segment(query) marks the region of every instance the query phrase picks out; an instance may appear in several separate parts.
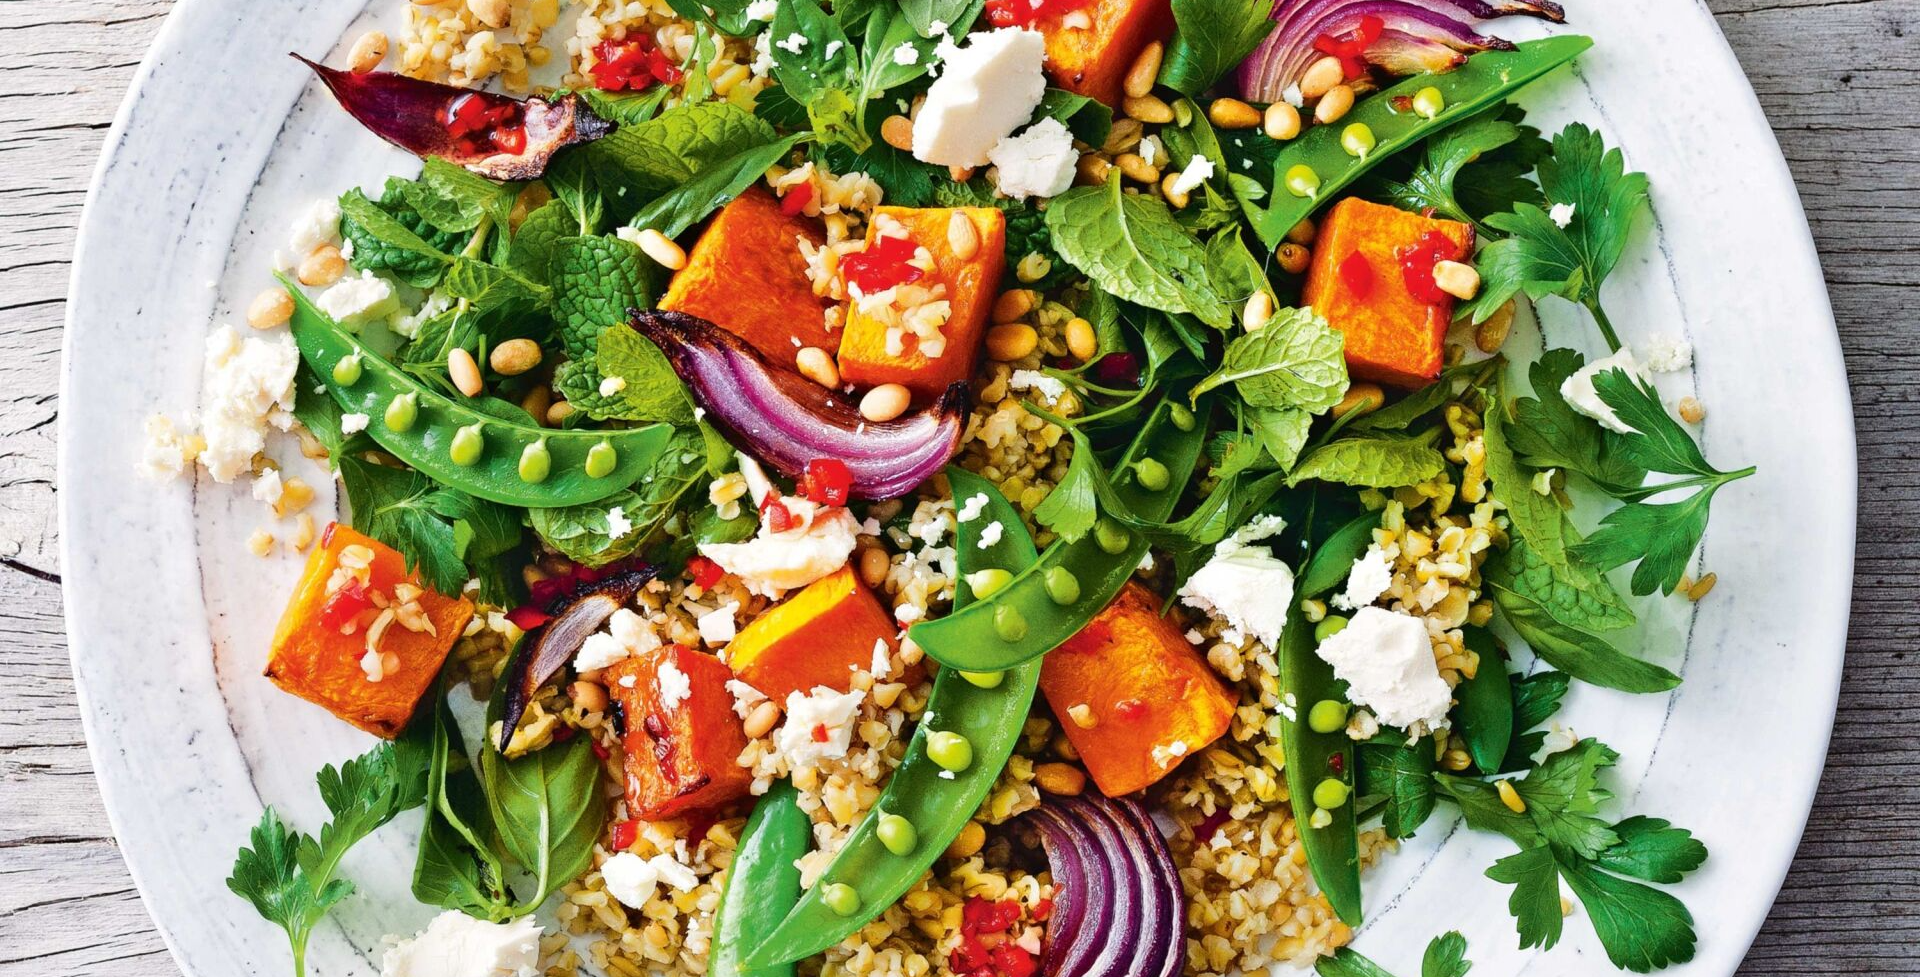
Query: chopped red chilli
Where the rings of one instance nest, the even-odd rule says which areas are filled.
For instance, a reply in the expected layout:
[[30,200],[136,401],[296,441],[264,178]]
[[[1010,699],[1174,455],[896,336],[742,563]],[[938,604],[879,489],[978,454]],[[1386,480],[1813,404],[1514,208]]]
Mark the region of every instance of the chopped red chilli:
[[680,81],[683,73],[666,54],[658,48],[650,35],[640,34],[623,41],[606,40],[593,48],[596,62],[587,69],[598,89],[610,91],[641,91],[658,84],[674,84]]
[[631,847],[637,839],[639,827],[638,821],[632,820],[626,820],[615,823],[611,835],[611,843],[614,851],[623,851]]
[[852,475],[847,465],[837,459],[823,458],[809,461],[802,482],[803,495],[809,500],[819,505],[831,507],[843,507],[849,501],[852,484]]
[[1436,263],[1442,260],[1457,260],[1461,251],[1451,237],[1436,231],[1424,232],[1417,244],[1396,250],[1406,288],[1417,300],[1429,304],[1440,304],[1449,300],[1449,295],[1439,288],[1434,278],[1433,270]]
[[709,589],[722,580],[727,572],[714,561],[703,556],[695,555],[688,560],[687,569],[694,583],[704,589]]
[[350,580],[342,588],[328,597],[322,608],[320,618],[324,627],[337,631],[342,629],[352,622],[364,611],[375,606],[366,588],[357,580]]
[[788,216],[797,216],[803,213],[806,207],[812,200],[815,194],[814,187],[811,182],[797,184],[787,191],[781,200],[781,211]]
[[1314,40],[1313,45],[1316,50],[1339,59],[1342,65],[1345,78],[1350,80],[1366,75],[1368,70],[1364,56],[1369,46],[1379,39],[1384,29],[1384,21],[1380,16],[1368,14],[1362,17],[1355,29],[1340,35],[1324,34]]
[[985,6],[985,13],[990,24],[997,28],[1029,25],[1044,18],[1055,17],[1087,6],[1090,0],[988,0]]
[[782,533],[794,528],[795,521],[791,513],[776,494],[769,493],[762,507],[762,513],[767,529],[773,533]]
[[454,99],[447,105],[445,123],[448,132],[464,154],[487,154],[495,151],[516,154],[525,151],[527,139],[523,121],[523,109],[519,102],[466,93]]
[[919,248],[912,240],[903,237],[881,236],[870,242],[864,250],[844,256],[839,263],[846,283],[867,295],[873,295],[899,285],[915,282],[924,276],[924,271],[911,263]]
[[1364,255],[1355,250],[1342,260],[1338,268],[1339,278],[1356,300],[1364,300],[1371,294],[1375,279],[1372,267]]
[[[963,910],[959,943],[949,955],[950,969],[959,977],[1031,977],[1039,971],[1036,956],[1015,944],[1010,931],[1021,919],[1021,905],[1015,900],[990,901],[974,895],[968,898]],[[1051,901],[1044,901],[1035,908],[1034,919],[1043,919],[1042,906],[1050,915]]]

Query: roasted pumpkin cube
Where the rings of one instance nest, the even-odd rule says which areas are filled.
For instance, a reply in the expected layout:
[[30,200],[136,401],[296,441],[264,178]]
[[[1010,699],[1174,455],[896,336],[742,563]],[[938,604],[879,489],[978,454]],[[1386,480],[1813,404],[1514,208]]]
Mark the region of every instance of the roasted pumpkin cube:
[[[1169,0],[1096,0],[1076,10],[1041,18],[1034,26],[1045,34],[1047,71],[1060,88],[1090,97],[1109,106],[1117,106],[1124,97],[1124,78],[1143,49],[1151,42],[1168,38],[1175,27]],[[1079,27],[1082,16],[1090,23]]]
[[[943,285],[950,312],[941,330],[945,345],[938,357],[926,356],[911,333],[905,336],[900,353],[888,352],[888,323],[853,308],[849,311],[839,347],[839,370],[844,381],[862,386],[899,382],[920,397],[938,397],[950,384],[970,379],[983,341],[988,316],[997,297],[1005,260],[1005,219],[996,208],[922,208],[880,207],[868,227],[867,242],[872,245],[882,215],[899,223],[914,244],[927,249],[933,260],[934,269],[915,285]],[[955,214],[964,215],[973,225],[978,246],[969,257],[961,258],[950,244],[949,226]]]
[[889,656],[897,650],[897,625],[849,565],[811,584],[761,615],[740,631],[726,649],[726,659],[738,679],[781,703],[793,692],[805,693],[819,685],[841,692],[849,691],[854,671],[871,671],[878,646]]
[[339,718],[377,736],[394,739],[404,728],[474,613],[467,599],[444,596],[422,587],[416,574],[408,574],[401,553],[348,527],[330,523],[309,555],[302,577],[276,629],[264,674],[283,690],[326,708]]
[[1082,631],[1045,657],[1039,685],[1087,770],[1103,793],[1115,797],[1139,791],[1164,777],[1184,757],[1200,751],[1226,732],[1237,701],[1172,621],[1160,615],[1160,599],[1142,585],[1131,582]]
[[711,811],[748,796],[752,777],[737,761],[747,742],[726,683],[734,676],[720,659],[680,645],[667,645],[641,656],[630,657],[608,668],[604,675],[610,691],[622,707],[626,728],[623,742],[627,777],[626,795],[631,816],[646,820],[665,820],[696,811]]
[[689,253],[686,266],[675,274],[658,308],[684,312],[713,322],[739,336],[775,362],[790,365],[799,347],[834,348],[824,320],[829,301],[815,294],[797,243],[801,238],[816,246],[825,243],[820,223],[801,214],[787,214],[773,193],[756,186],[733,199],[712,219]]
[[1472,251],[1474,235],[1471,225],[1429,217],[1350,197],[1334,205],[1320,225],[1302,299],[1344,335],[1347,366],[1351,376],[1411,390],[1435,381],[1444,365],[1444,341],[1453,315],[1454,299],[1430,285],[1434,257],[1463,261]]

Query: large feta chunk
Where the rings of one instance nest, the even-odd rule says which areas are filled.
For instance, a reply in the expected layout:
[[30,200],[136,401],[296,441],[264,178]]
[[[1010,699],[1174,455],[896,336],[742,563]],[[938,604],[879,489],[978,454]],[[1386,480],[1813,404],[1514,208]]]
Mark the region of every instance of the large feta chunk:
[[1266,549],[1232,537],[1217,546],[1211,560],[1189,578],[1177,593],[1182,603],[1219,618],[1232,629],[1251,635],[1269,650],[1277,648],[1287,609],[1293,599],[1294,577],[1290,569]]
[[381,977],[530,977],[539,973],[539,943],[542,930],[530,915],[508,923],[494,923],[475,919],[459,911],[451,909],[434,918],[424,931],[389,948],[383,956]]
[[1044,96],[1046,84],[1042,68],[1045,57],[1045,41],[1038,31],[1011,27],[970,35],[965,48],[942,42],[938,52],[944,60],[944,71],[931,85],[913,127],[913,155],[921,161],[946,166],[972,167],[988,164],[990,151],[1030,117]]
[[362,271],[359,276],[345,278],[321,292],[314,299],[316,307],[338,323],[348,326],[355,326],[377,319],[383,319],[400,308],[399,300],[391,284],[369,271]]
[[199,459],[216,481],[226,483],[251,469],[255,455],[264,450],[266,433],[270,426],[284,431],[291,426],[295,394],[293,381],[298,362],[298,353],[291,337],[283,334],[267,338],[242,338],[230,327],[222,327],[208,337],[201,427],[206,446]]
[[811,583],[843,567],[854,550],[859,525],[843,507],[816,511],[807,500],[788,497],[782,502],[804,525],[775,534],[764,522],[756,538],[742,543],[702,544],[698,550],[729,573],[738,576],[752,593],[773,596]]
[[601,875],[607,890],[617,901],[632,909],[642,909],[654,896],[660,884],[664,883],[680,891],[688,891],[698,885],[698,876],[689,868],[668,854],[660,854],[644,859],[634,853],[623,851],[608,859],[601,867]]
[[865,693],[859,690],[842,693],[817,685],[810,693],[792,692],[787,697],[785,722],[776,734],[775,745],[792,769],[811,766],[821,761],[845,756],[850,745],[853,731]]
[[662,643],[654,630],[642,616],[627,608],[619,608],[609,618],[606,630],[591,635],[586,639],[576,657],[573,667],[578,671],[592,671],[606,668],[630,656],[641,655],[658,648]]
[[1072,135],[1058,119],[1049,117],[1029,127],[1019,134],[1003,138],[990,149],[988,157],[998,174],[998,189],[1011,198],[1049,197],[1062,193],[1072,185],[1079,156],[1074,148]]
[[1381,723],[1409,730],[1419,723],[1426,731],[1445,725],[1452,693],[1439,674],[1425,623],[1418,618],[1375,607],[1362,607],[1344,629],[1319,644],[1316,653],[1333,667],[1337,678],[1348,683],[1350,700],[1371,710]]
[[289,232],[288,247],[296,262],[306,257],[322,245],[340,242],[340,224],[342,213],[337,197],[323,197],[315,200],[294,221]]
[[1603,427],[1621,433],[1634,433],[1634,429],[1621,420],[1615,411],[1601,399],[1595,387],[1594,378],[1602,372],[1619,368],[1638,380],[1650,383],[1651,377],[1629,348],[1623,348],[1617,353],[1590,363],[1563,381],[1559,391],[1563,399],[1575,410],[1598,421]]
[[1352,564],[1344,591],[1332,598],[1331,603],[1335,608],[1350,611],[1373,604],[1391,587],[1394,568],[1379,545],[1373,545]]

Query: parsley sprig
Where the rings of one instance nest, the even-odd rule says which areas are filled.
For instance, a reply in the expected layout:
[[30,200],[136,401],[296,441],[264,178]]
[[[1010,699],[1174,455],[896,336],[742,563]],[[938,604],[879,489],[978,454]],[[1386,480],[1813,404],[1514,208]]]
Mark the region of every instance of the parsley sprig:
[[[1464,977],[1472,968],[1472,963],[1464,958],[1468,941],[1457,931],[1450,931],[1432,940],[1424,951],[1420,973],[1421,977]],[[1350,948],[1341,948],[1338,952],[1317,962],[1315,972],[1321,977],[1394,977],[1389,972],[1373,961]]]

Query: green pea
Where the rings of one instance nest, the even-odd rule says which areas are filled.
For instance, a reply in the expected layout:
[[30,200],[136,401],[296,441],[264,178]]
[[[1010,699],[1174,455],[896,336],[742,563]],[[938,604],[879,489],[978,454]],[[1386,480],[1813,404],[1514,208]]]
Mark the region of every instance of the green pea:
[[485,443],[481,425],[477,423],[458,428],[449,447],[449,458],[454,464],[464,467],[472,466],[479,461],[484,451]]
[[618,462],[617,452],[609,442],[603,441],[589,449],[585,461],[585,472],[589,477],[596,478],[605,477],[613,472]]
[[1308,715],[1308,727],[1317,733],[1328,734],[1337,732],[1345,728],[1349,712],[1348,704],[1332,699],[1323,699],[1313,704]]
[[1315,786],[1312,792],[1313,801],[1319,808],[1328,810],[1340,808],[1349,800],[1350,788],[1341,780],[1329,777],[1322,780]]
[[1012,572],[1001,568],[989,568],[964,575],[965,579],[976,599],[986,599],[1004,588],[1013,578]]
[[1135,476],[1138,483],[1147,490],[1157,492],[1166,489],[1170,482],[1170,473],[1164,464],[1153,458],[1148,457],[1140,459],[1134,463]]
[[1175,403],[1169,405],[1168,418],[1178,430],[1185,432],[1191,432],[1196,424],[1196,419],[1192,411],[1183,405]]
[[397,397],[389,403],[384,413],[384,422],[388,429],[397,433],[404,433],[413,427],[418,417],[418,402],[416,393],[408,392]]
[[876,835],[884,847],[894,854],[903,857],[912,853],[918,843],[917,831],[912,823],[906,818],[896,814],[883,814],[876,825]]
[[1317,642],[1323,642],[1344,630],[1348,623],[1346,618],[1335,615],[1329,615],[1315,625],[1314,635]]
[[1004,680],[1005,673],[1000,671],[986,672],[960,671],[961,677],[970,684],[983,689],[990,689],[999,687]]
[[1311,167],[1304,164],[1295,164],[1286,171],[1283,183],[1294,197],[1308,198],[1315,197],[1321,185],[1321,178]]
[[844,883],[829,883],[821,891],[822,902],[835,913],[842,916],[851,916],[860,911],[860,899],[856,890],[851,886]]
[[1309,824],[1315,828],[1326,828],[1332,824],[1333,816],[1329,810],[1322,808],[1316,808],[1309,818]]
[[360,380],[363,374],[363,367],[361,355],[357,352],[337,361],[331,371],[334,381],[344,386],[352,386]]
[[1004,604],[995,608],[994,615],[994,629],[1001,639],[1008,642],[1018,642],[1026,636],[1028,629],[1028,623],[1020,611],[1015,607]]
[[523,449],[518,468],[519,477],[527,483],[539,483],[547,478],[551,470],[551,455],[545,438],[541,438]]
[[1377,140],[1371,128],[1363,122],[1354,122],[1344,128],[1341,137],[1341,145],[1349,155],[1363,159],[1377,146]]
[[1047,570],[1043,576],[1044,588],[1050,599],[1057,605],[1064,606],[1071,605],[1079,599],[1081,592],[1081,586],[1077,577],[1064,566],[1053,566]]
[[940,731],[930,734],[927,743],[927,755],[935,764],[948,771],[957,772],[966,770],[973,763],[973,748],[971,742],[962,734],[950,731]]
[[1445,98],[1442,92],[1436,87],[1429,86],[1421,89],[1412,97],[1412,108],[1415,113],[1425,119],[1434,119],[1445,107]]
[[1125,552],[1131,544],[1130,532],[1118,522],[1102,517],[1095,523],[1094,532],[1097,545],[1104,552],[1111,555],[1118,555]]

